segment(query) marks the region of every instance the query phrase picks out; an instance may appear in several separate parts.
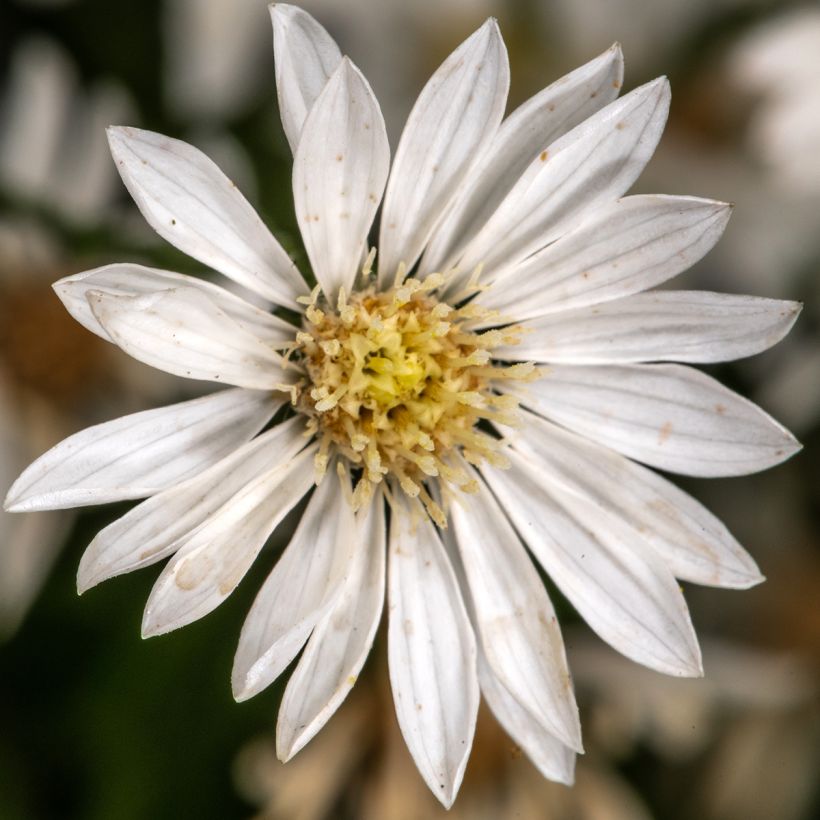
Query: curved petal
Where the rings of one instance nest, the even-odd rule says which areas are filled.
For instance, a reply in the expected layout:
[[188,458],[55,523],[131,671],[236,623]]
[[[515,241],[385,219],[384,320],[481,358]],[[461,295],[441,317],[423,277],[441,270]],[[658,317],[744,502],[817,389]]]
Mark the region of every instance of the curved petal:
[[269,6],[273,30],[276,83],[280,114],[284,130],[292,151],[295,155],[303,125],[315,101],[342,59],[340,49],[324,28],[307,12],[291,4],[275,3]]
[[548,479],[594,503],[597,507],[619,519],[634,531],[636,539],[643,539],[654,548],[676,577],[700,584],[733,588],[747,588],[761,582],[763,578],[751,556],[739,545],[721,521],[692,497],[656,473],[607,448],[564,430],[524,410],[521,415],[521,427],[513,442],[515,449],[527,454]]
[[567,309],[602,303],[655,287],[693,265],[711,249],[722,235],[731,214],[731,206],[725,203],[691,197],[652,195],[635,195],[605,203],[584,216],[581,224],[550,245],[509,270],[506,286],[491,287],[479,295],[482,305],[521,320]]
[[[658,78],[605,107],[551,145],[535,158],[459,261],[463,276],[468,276],[476,266],[483,266],[485,281],[490,282],[504,274],[532,253],[563,234],[571,225],[597,205],[620,197],[635,181],[654,152],[666,121],[670,99],[669,85],[665,78]],[[449,287],[450,292],[459,284],[456,279]]]
[[599,305],[553,313],[524,323],[525,331],[518,344],[494,349],[493,356],[497,358],[566,364],[616,364],[658,361],[676,361],[694,363],[708,363],[733,360],[756,354],[778,343],[791,329],[802,307],[799,303],[757,297],[695,291],[657,291],[634,295]]
[[352,688],[370,651],[382,613],[385,593],[385,565],[386,529],[383,500],[379,494],[365,514],[358,515],[355,553],[352,558],[348,575],[334,603],[317,624],[301,658],[289,681],[279,709],[276,740],[278,757],[285,762],[303,748],[321,729],[342,703]]
[[482,472],[507,513],[535,556],[562,592],[596,633],[620,652],[635,661],[666,674],[691,677],[702,675],[700,653],[685,601],[677,582],[660,558],[617,520],[604,514],[593,505],[552,485],[547,489],[535,462],[529,462],[515,452],[509,452],[512,468],[505,472],[486,467]]
[[[524,751],[539,771],[547,778],[570,785],[574,778],[575,752],[559,741],[543,727],[543,722],[534,716],[508,691],[489,665],[479,640],[477,644],[477,667],[481,694],[503,728]],[[463,563],[452,526],[438,531],[457,579],[469,617],[474,626],[477,621],[473,602]],[[433,498],[441,504],[440,493],[436,492]]]
[[623,58],[619,44],[615,44],[601,55],[558,80],[525,102],[503,121],[490,145],[477,164],[436,231],[422,258],[420,274],[448,270],[460,251],[482,228],[535,156],[544,148],[617,97],[623,77]]
[[385,196],[379,242],[379,281],[383,288],[391,283],[401,262],[410,270],[420,255],[434,228],[484,149],[491,141],[503,116],[509,84],[509,68],[506,50],[496,20],[490,19],[455,50],[431,77],[414,106],[400,139]]
[[60,442],[26,469],[11,488],[6,499],[7,509],[17,512],[75,507],[149,496],[186,479],[224,458],[255,435],[284,401],[264,392],[231,389],[194,400],[133,414],[85,429]]
[[268,346],[231,318],[201,290],[193,288],[177,288],[138,296],[121,296],[90,290],[88,297],[92,312],[114,343],[136,359],[164,371],[187,378],[221,382],[251,389],[274,389],[288,381],[282,358]]
[[162,237],[185,253],[275,303],[298,309],[296,298],[309,290],[293,263],[234,184],[199,150],[181,141],[151,132],[133,128],[110,127],[108,133],[111,151],[124,182],[146,220]]
[[212,516],[232,497],[275,464],[285,463],[303,449],[306,443],[300,417],[295,417],[264,433],[197,475],[146,500],[99,532],[85,551],[79,565],[77,584],[80,593],[107,579],[154,563],[175,552],[179,545]]
[[479,481],[476,495],[461,495],[451,507],[452,522],[473,605],[477,633],[488,665],[501,684],[544,730],[577,751],[582,751],[580,724],[562,638],[553,607],[538,573],[509,523],[492,495]]
[[534,718],[504,686],[500,679],[495,676],[483,654],[479,650],[478,663],[478,672],[482,696],[498,721],[513,741],[522,749],[533,764],[544,777],[568,785],[573,785],[576,753],[544,729],[542,723]]
[[472,744],[479,701],[475,640],[452,568],[434,528],[419,505],[410,509],[401,499],[397,499],[391,522],[388,571],[389,624],[388,629],[388,655],[390,679],[398,721],[405,741],[419,771],[433,794],[449,809],[460,786]]
[[348,59],[344,58],[317,99],[306,120],[294,159],[293,190],[297,218],[313,270],[328,300],[334,304],[340,287],[350,293],[365,249],[368,233],[382,196],[389,168],[389,147],[383,118],[378,103],[364,77]]
[[159,291],[175,289],[181,287],[199,289],[233,320],[247,329],[261,341],[273,345],[292,341],[297,331],[293,325],[253,305],[223,288],[199,278],[131,263],[116,263],[63,278],[52,285],[57,295],[73,318],[89,330],[110,342],[110,337],[94,316],[87,298],[89,293],[95,290],[114,295],[129,296],[140,296]]
[[345,584],[358,534],[350,506],[330,470],[312,496],[292,539],[260,590],[244,623],[235,656],[232,674],[232,689],[236,700],[243,701],[259,693],[281,674],[300,650],[316,625],[329,610]]
[[288,461],[264,473],[233,496],[182,543],[155,583],[146,605],[142,623],[142,637],[148,637],[163,634],[197,620],[212,611],[230,595],[245,575],[272,532],[285,516],[310,489],[314,478],[313,456],[315,444]]
[[596,367],[553,366],[547,369],[543,377],[527,386],[526,391],[504,384],[503,389],[516,393],[525,405],[565,427],[639,461],[671,472],[704,477],[742,475],[766,469],[785,460],[801,448],[792,435],[757,406],[695,369],[679,365],[624,365]]

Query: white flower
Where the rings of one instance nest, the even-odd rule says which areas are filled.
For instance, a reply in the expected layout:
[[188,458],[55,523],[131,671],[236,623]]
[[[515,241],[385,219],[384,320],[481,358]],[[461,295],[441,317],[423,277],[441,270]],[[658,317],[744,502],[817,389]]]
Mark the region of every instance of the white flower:
[[89,88],[80,87],[77,76],[78,71],[70,57],[58,44],[36,34],[25,39],[10,56],[9,80],[0,101],[4,115],[0,121],[0,186],[6,194],[42,206],[74,226],[92,227],[110,218],[112,200],[119,182],[108,157],[103,128],[111,120],[134,116],[134,103],[124,88],[112,81],[96,82]]
[[[389,669],[399,724],[417,767],[442,804],[452,804],[469,756],[480,690],[498,719],[548,778],[570,783],[581,731],[560,631],[546,591],[524,544],[595,631],[631,659],[672,675],[701,675],[700,653],[677,578],[719,586],[746,588],[762,580],[754,563],[717,519],[665,479],[635,462],[695,476],[738,475],[770,467],[797,451],[796,441],[761,410],[697,370],[667,361],[714,362],[756,353],[783,338],[799,311],[795,303],[697,292],[647,292],[695,262],[716,242],[729,216],[726,204],[686,197],[623,196],[652,155],[667,116],[669,84],[660,78],[619,99],[623,62],[617,46],[548,87],[502,121],[508,86],[507,54],[495,21],[489,20],[449,57],[426,85],[410,115],[388,175],[389,151],[380,110],[366,81],[315,20],[292,6],[272,5],[277,84],[285,132],[294,151],[293,191],[297,218],[317,285],[309,297],[303,277],[236,188],[196,148],[159,135],[127,128],[110,129],[111,149],[123,179],[150,225],[178,248],[276,305],[303,313],[299,328],[205,281],[125,263],[62,279],[55,289],[77,320],[140,360],[178,375],[235,385],[203,398],[126,417],[78,433],[44,455],[15,483],[6,502],[11,510],[46,509],[148,497],[96,536],[80,563],[79,589],[171,556],[147,603],[143,635],[164,633],[209,613],[233,591],[279,521],[318,482],[293,538],[259,593],[242,631],[233,669],[234,695],[245,700],[271,683],[305,647],[281,704],[277,740],[280,757],[289,759],[321,728],[352,687],[373,642],[387,588]],[[373,273],[366,242],[380,202],[379,264]]]
[[805,6],[771,17],[744,37],[731,52],[728,65],[730,81],[741,90],[761,98],[751,114],[749,141],[753,151],[771,170],[773,183],[796,195],[811,196],[820,192],[820,162],[817,149],[820,142],[820,10],[815,6]]

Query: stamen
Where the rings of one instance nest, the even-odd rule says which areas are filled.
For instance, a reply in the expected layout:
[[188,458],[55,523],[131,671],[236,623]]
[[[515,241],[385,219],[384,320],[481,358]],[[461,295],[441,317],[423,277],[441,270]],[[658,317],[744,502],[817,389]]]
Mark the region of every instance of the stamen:
[[434,501],[423,487],[420,490],[419,497],[433,521],[442,529],[447,529],[447,524],[446,515],[439,505]]
[[407,268],[405,262],[400,262],[398,265],[393,284],[394,289],[399,289],[407,275]]
[[[457,309],[433,297],[458,271],[434,272],[422,280],[408,277],[406,265],[399,265],[392,289],[380,293],[373,287],[349,294],[341,287],[334,309],[330,309],[317,289],[299,301],[306,306],[306,320],[288,353],[308,378],[290,389],[296,406],[309,417],[308,430],[321,442],[314,461],[318,483],[325,473],[331,458],[338,458],[346,478],[345,494],[354,510],[369,503],[378,486],[390,497],[384,479],[389,478],[442,528],[447,523],[441,500],[448,498],[447,485],[465,492],[476,491],[475,482],[453,463],[453,455],[459,452],[468,463],[505,466],[504,443],[476,428],[482,420],[507,427],[516,424],[517,399],[497,393],[493,384],[503,379],[529,380],[536,372],[533,363],[492,364],[490,351],[501,345],[515,344],[520,327],[512,326],[473,332],[469,323],[486,323],[492,313],[471,302]],[[371,249],[361,273],[366,277],[371,272],[375,251]],[[475,269],[468,284],[474,293],[478,287],[479,269]],[[363,472],[352,488],[349,470],[355,468]],[[428,486],[441,488],[432,495]]]
[[311,304],[305,311],[306,316],[311,323],[317,326],[321,324],[325,317],[325,313]]
[[299,303],[309,306],[314,306],[321,291],[321,287],[318,283],[313,289],[309,295],[300,296],[295,300]]
[[362,267],[362,274],[365,279],[367,279],[371,276],[373,269],[373,264],[378,250],[374,247],[369,250],[369,251]]
[[329,457],[328,454],[332,438],[328,432],[322,436],[319,450],[314,457],[315,483],[319,486],[326,472]]

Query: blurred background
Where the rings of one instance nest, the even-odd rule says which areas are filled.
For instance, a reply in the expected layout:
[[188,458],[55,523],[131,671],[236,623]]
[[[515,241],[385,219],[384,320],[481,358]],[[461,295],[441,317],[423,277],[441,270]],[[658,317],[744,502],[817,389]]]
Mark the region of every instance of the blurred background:
[[[451,817],[577,820],[809,820],[820,817],[820,212],[820,4],[749,0],[314,0],[305,3],[365,72],[382,102],[393,145],[417,92],[441,60],[488,15],[498,16],[513,64],[510,107],[619,40],[626,57],[625,91],[665,72],[672,82],[673,104],[666,135],[637,189],[735,201],[735,216],[717,249],[673,285],[803,300],[806,308],[794,332],[774,350],[712,372],[780,418],[806,445],[799,457],[762,475],[730,480],[679,482],[720,516],[756,559],[769,581],[749,592],[685,589],[705,652],[705,680],[675,681],[625,662],[590,633],[564,601],[557,600],[579,697],[587,750],[573,790],[544,782],[489,716],[483,713],[465,783]],[[2,493],[25,464],[70,432],[121,414],[190,397],[199,389],[141,365],[82,329],[65,314],[49,285],[62,276],[110,262],[130,260],[190,272],[202,271],[152,234],[125,193],[106,151],[105,125],[134,124],[188,140],[209,153],[231,176],[291,252],[301,255],[290,193],[290,153],[277,117],[268,13],[259,0],[0,0],[0,489]],[[357,688],[324,732],[286,767],[276,762],[272,735],[282,684],[239,706],[230,697],[229,668],[244,615],[287,534],[284,526],[238,591],[219,610],[181,631],[144,642],[138,637],[142,608],[156,575],[156,567],[108,582],[77,600],[74,577],[80,554],[95,532],[128,508],[115,505],[88,511],[0,517],[0,819],[266,818],[270,820],[356,818],[413,820],[441,816],[401,744],[386,685],[385,641],[381,633]]]

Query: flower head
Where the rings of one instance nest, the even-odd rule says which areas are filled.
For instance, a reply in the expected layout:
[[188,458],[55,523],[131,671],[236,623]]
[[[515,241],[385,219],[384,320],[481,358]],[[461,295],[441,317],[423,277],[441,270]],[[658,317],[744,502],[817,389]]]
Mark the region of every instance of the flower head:
[[[268,686],[305,647],[279,709],[279,755],[287,760],[315,735],[349,692],[369,652],[387,593],[389,677],[402,734],[425,781],[445,806],[454,801],[470,751],[480,695],[545,776],[569,783],[582,737],[556,613],[525,546],[597,633],[630,658],[671,675],[701,675],[700,653],[677,579],[740,588],[762,580],[753,561],[707,510],[643,464],[690,475],[735,475],[767,468],[797,450],[795,439],[761,410],[684,363],[713,362],[753,354],[781,339],[800,309],[793,303],[699,292],[649,291],[698,260],[717,241],[730,213],[727,204],[687,197],[623,196],[653,154],[670,106],[668,83],[660,78],[618,99],[623,63],[617,46],[548,87],[502,121],[508,86],[507,54],[495,21],[489,19],[434,73],[412,110],[392,163],[380,109],[365,79],[315,20],[293,6],[271,6],[281,118],[294,155],[293,190],[297,218],[316,286],[311,287],[236,188],[195,147],[130,127],[109,130],[112,153],[125,183],[151,226],[177,247],[270,303],[301,314],[296,325],[204,280],[126,263],[62,279],[55,289],[78,321],[140,360],[181,376],[234,386],[192,401],[129,416],[76,434],[37,460],[13,486],[6,504],[13,510],[56,508],[132,498],[147,498],[96,536],[79,565],[79,589],[170,556],[148,600],[143,634],[165,633],[207,614],[234,590],[280,520],[312,489],[301,523],[257,596],[242,631],[233,669],[233,694],[243,700]],[[376,256],[367,243],[379,205],[382,209]]]

